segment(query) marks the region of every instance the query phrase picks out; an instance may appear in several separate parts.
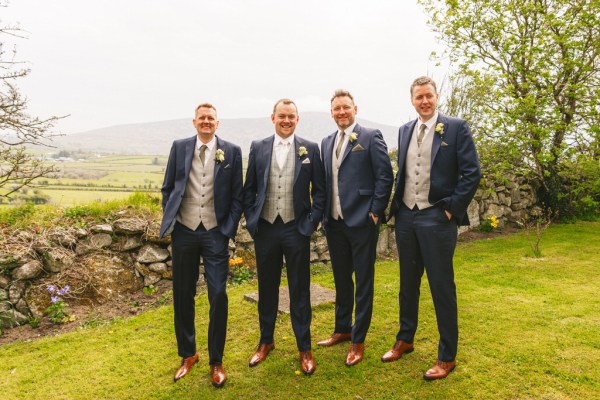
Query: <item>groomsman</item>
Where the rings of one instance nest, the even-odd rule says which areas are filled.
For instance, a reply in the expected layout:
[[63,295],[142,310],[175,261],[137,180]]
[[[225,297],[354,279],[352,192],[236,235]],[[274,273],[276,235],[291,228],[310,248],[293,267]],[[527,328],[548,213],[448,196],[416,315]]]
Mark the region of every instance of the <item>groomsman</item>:
[[161,191],[163,215],[160,236],[172,235],[174,323],[179,355],[183,362],[174,377],[175,382],[189,373],[192,366],[198,362],[199,357],[196,351],[195,328],[194,322],[196,286],[199,276],[200,256],[203,260],[210,306],[208,332],[208,348],[212,382],[215,387],[222,387],[227,377],[222,364],[226,336],[228,305],[228,298],[226,292],[229,253],[228,248],[229,239],[234,238],[242,212],[242,159],[240,147],[214,136],[219,124],[215,107],[207,102],[196,107],[193,124],[197,132],[193,137],[175,141],[172,146]]
[[455,368],[458,339],[457,305],[453,266],[453,256],[457,240],[457,225],[470,225],[466,211],[476,191],[480,178],[480,169],[476,150],[467,121],[442,115],[436,108],[439,95],[434,81],[427,77],[419,77],[412,84],[410,90],[412,104],[418,114],[418,118],[400,127],[398,143],[398,170],[390,215],[394,217],[400,268],[400,292],[399,296],[400,326],[394,346],[381,359],[385,362],[398,360],[403,354],[414,351],[413,342],[418,323],[418,312],[421,278],[426,270],[433,300],[440,337],[436,364],[424,373],[424,380],[432,380],[444,378]]
[[300,355],[301,369],[307,376],[315,371],[315,363],[311,350],[310,326],[312,317],[310,298],[310,237],[321,220],[325,201],[323,170],[318,145],[293,134],[300,118],[295,103],[288,99],[281,99],[275,104],[271,118],[275,129],[275,134],[264,139],[253,141],[251,146],[243,194],[244,211],[246,216],[246,226],[255,243],[259,292],[258,306],[260,329],[260,342],[248,365],[253,367],[264,361],[274,346],[274,332],[278,306],[279,288],[284,257],[286,266],[290,298],[291,321]]
[[[336,289],[335,324],[334,333],[329,338],[316,344],[323,346],[331,346],[351,339],[351,344],[345,365],[352,366],[360,362],[363,357],[365,338],[370,325],[373,305],[374,269],[380,221],[385,219],[385,214],[393,183],[393,171],[381,131],[364,127],[355,122],[357,107],[350,92],[337,89],[331,100],[331,114],[338,127],[337,131],[323,139],[321,146],[325,169],[327,196],[323,221],[331,259]],[[352,325],[352,314],[355,307],[355,321]],[[356,292],[353,278],[353,272],[356,280]]]

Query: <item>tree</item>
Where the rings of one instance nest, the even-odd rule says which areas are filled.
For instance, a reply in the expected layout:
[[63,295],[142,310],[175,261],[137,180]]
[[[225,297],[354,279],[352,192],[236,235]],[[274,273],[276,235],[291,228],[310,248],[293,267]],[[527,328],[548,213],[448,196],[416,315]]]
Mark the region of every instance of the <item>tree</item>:
[[565,170],[576,159],[584,155],[587,165],[598,165],[598,119],[600,96],[600,0],[419,0],[429,14],[431,27],[448,46],[448,55],[455,69],[455,76],[464,76],[473,93],[480,93],[485,100],[484,107],[476,107],[476,133],[480,147],[494,148],[500,157],[510,161],[507,165],[511,170],[519,167],[533,172],[541,184],[539,196],[546,207],[556,210],[567,208],[564,180]]
[[[48,141],[54,135],[51,131],[58,119],[63,117],[51,117],[44,119],[32,116],[27,113],[27,98],[20,93],[16,83],[20,79],[25,78],[30,72],[23,62],[16,59],[16,49],[12,41],[25,38],[21,29],[16,25],[2,25],[0,29],[0,190],[0,196],[7,197],[21,188],[28,185],[37,178],[49,175],[55,171],[55,167],[46,165],[43,161],[32,156],[25,148],[29,145],[48,145]],[[0,1],[0,7],[6,7],[5,2]]]

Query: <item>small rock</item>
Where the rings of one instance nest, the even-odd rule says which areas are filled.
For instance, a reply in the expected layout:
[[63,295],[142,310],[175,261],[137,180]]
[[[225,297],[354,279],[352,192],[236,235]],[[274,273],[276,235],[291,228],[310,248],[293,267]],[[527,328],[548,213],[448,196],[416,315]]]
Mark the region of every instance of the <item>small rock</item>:
[[7,276],[3,275],[0,275],[0,288],[4,289],[8,288],[9,284],[10,284],[10,280]]
[[141,234],[145,232],[148,225],[148,222],[142,219],[136,218],[124,218],[116,220],[113,225],[116,232],[121,233],[128,235]]
[[154,284],[158,282],[162,279],[162,276],[158,274],[150,272],[148,275],[144,276],[144,286],[149,286]]
[[23,280],[35,278],[37,276],[42,272],[43,268],[41,263],[37,260],[33,260],[17,268],[12,271],[12,278],[15,280]]
[[100,233],[111,234],[113,233],[113,229],[111,225],[105,224],[99,224],[91,227],[90,230],[95,233]]
[[140,251],[138,255],[137,261],[141,263],[145,263],[147,264],[152,263],[161,262],[165,260],[169,257],[169,253],[167,250],[154,245],[145,245]]
[[25,282],[23,281],[14,281],[10,287],[9,290],[9,300],[12,304],[16,304],[23,296],[25,291]]
[[167,272],[168,268],[166,263],[153,263],[149,265],[148,264],[148,269],[151,271],[161,275]]
[[97,233],[82,241],[77,245],[76,252],[77,255],[81,255],[86,254],[93,251],[108,247],[112,244],[112,239],[111,235],[104,233]]
[[4,289],[0,289],[0,302],[3,302],[9,299],[9,296],[8,292]]
[[44,266],[47,271],[56,273],[67,269],[73,266],[75,258],[75,254],[69,250],[58,248],[53,248],[43,254],[43,258]]
[[139,236],[120,236],[114,244],[110,247],[114,250],[119,251],[129,251],[141,247],[143,243]]

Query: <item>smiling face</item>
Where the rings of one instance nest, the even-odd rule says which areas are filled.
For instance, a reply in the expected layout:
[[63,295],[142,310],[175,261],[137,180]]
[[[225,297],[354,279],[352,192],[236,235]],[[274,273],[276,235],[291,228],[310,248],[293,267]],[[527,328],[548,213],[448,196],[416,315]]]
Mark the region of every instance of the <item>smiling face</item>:
[[422,122],[425,122],[434,116],[437,108],[438,94],[435,88],[432,84],[428,83],[428,84],[414,86],[412,89],[411,100],[412,104],[419,115]]
[[340,130],[344,130],[350,126],[354,123],[357,111],[357,107],[351,98],[347,96],[338,96],[333,99],[331,105],[331,114],[336,123],[340,129]]
[[216,111],[212,108],[206,107],[199,107],[196,112],[196,118],[193,119],[193,123],[198,133],[199,138],[205,143],[209,142],[214,136],[220,122],[217,119]]
[[276,106],[271,117],[274,124],[277,135],[285,139],[293,134],[299,120],[299,116],[296,107],[294,103],[285,103],[280,101]]

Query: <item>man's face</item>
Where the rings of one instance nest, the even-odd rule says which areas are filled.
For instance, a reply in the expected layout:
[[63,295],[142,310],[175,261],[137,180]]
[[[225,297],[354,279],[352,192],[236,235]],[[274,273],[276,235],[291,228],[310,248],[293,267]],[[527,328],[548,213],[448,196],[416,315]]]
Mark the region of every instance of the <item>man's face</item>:
[[429,82],[428,84],[416,86],[413,88],[411,102],[420,117],[422,122],[426,122],[435,114],[437,106],[438,96],[433,86]]
[[214,136],[220,122],[217,119],[216,113],[214,109],[206,107],[200,107],[196,112],[196,118],[192,120],[197,131],[200,136],[209,137]]
[[339,128],[343,130],[347,128],[353,124],[355,120],[355,116],[357,112],[357,106],[355,106],[350,98],[346,96],[340,96],[333,99],[331,106],[331,114]]
[[298,113],[294,104],[285,104],[282,102],[276,106],[275,113],[271,117],[275,127],[276,132],[280,137],[285,138],[289,137],[293,134],[299,119]]

